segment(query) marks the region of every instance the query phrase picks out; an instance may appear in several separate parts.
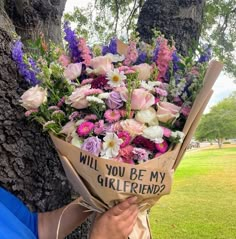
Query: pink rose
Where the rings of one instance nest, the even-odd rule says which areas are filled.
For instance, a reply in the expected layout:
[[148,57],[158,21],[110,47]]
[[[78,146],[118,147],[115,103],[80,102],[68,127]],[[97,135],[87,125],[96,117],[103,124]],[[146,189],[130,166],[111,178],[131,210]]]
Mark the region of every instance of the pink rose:
[[69,123],[65,123],[67,124],[63,126],[61,131],[60,132],[60,133],[65,134],[68,136],[72,134],[73,131],[75,131],[76,127],[74,122],[72,121],[67,122]]
[[158,120],[165,123],[166,122],[173,120],[173,119],[178,117],[180,112],[180,107],[168,102],[159,102],[161,103],[157,104],[158,108],[157,112],[157,116]]
[[[134,110],[142,110],[147,109],[151,106],[155,104],[155,98],[151,93],[144,89],[134,89],[131,100],[131,109]],[[121,87],[117,90],[120,92],[121,97],[123,101],[127,101],[128,97],[128,92],[127,88],[123,87]]]
[[131,109],[136,110],[142,110],[147,109],[155,103],[155,97],[149,92],[143,89],[135,89],[133,92],[131,102]]
[[104,56],[100,56],[96,57],[92,59],[91,58],[90,66],[94,69],[93,72],[98,75],[106,75],[106,73],[112,70],[113,70],[114,66],[113,66],[111,58]]
[[63,54],[59,57],[59,59],[58,60],[61,65],[65,67],[67,67],[70,63],[71,62],[69,57]]
[[145,63],[137,65],[136,65],[131,68],[136,71],[137,73],[138,71],[138,78],[139,80],[143,80],[145,81],[149,79],[151,75],[152,69],[152,68],[149,64]]
[[23,107],[28,110],[34,110],[38,108],[39,106],[47,101],[47,90],[37,85],[36,86],[29,89],[21,96],[21,100],[20,101]]
[[124,131],[126,131],[133,137],[137,135],[141,135],[142,134],[144,129],[145,129],[145,125],[144,124],[137,121],[133,119],[127,119],[125,120],[120,122],[120,124]]
[[69,80],[71,81],[74,80],[81,75],[82,67],[82,63],[72,63],[68,65],[64,71],[64,77]]
[[85,85],[79,88],[75,89],[75,91],[71,94],[66,102],[67,104],[71,104],[71,106],[77,109],[83,109],[88,107],[88,101],[86,99],[86,94],[89,89],[90,89],[91,85]]

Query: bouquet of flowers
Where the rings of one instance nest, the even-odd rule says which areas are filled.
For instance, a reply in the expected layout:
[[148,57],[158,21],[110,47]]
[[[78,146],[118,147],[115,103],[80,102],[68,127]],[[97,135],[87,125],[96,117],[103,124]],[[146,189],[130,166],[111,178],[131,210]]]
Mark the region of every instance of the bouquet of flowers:
[[140,221],[130,238],[150,238],[150,234],[145,211],[155,204],[161,196],[170,193],[173,173],[184,153],[187,145],[192,136],[201,115],[211,95],[211,89],[222,68],[220,63],[214,62],[209,66],[208,62],[211,54],[208,48],[199,55],[182,56],[177,52],[173,42],[169,42],[161,35],[156,38],[152,46],[141,42],[131,41],[127,45],[115,38],[111,39],[110,44],[102,46],[97,45],[88,46],[85,39],[78,37],[67,22],[64,26],[66,48],[62,49],[52,43],[45,43],[43,36],[35,43],[30,46],[34,50],[27,54],[23,53],[21,41],[16,41],[12,52],[13,58],[16,62],[20,73],[31,86],[21,97],[21,104],[26,109],[25,116],[42,124],[43,131],[49,131],[68,177],[71,182],[83,198],[85,206],[95,211],[101,212],[123,199],[132,195],[138,196],[140,207]]

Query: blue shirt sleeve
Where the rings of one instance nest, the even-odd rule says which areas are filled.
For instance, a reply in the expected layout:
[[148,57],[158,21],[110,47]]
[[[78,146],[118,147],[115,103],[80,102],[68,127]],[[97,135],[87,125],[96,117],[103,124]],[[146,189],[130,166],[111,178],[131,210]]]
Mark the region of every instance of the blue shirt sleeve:
[[38,237],[38,217],[37,213],[33,213],[17,198],[13,195],[2,188],[0,186],[0,202],[12,212],[23,224],[31,230],[36,237],[37,239]]

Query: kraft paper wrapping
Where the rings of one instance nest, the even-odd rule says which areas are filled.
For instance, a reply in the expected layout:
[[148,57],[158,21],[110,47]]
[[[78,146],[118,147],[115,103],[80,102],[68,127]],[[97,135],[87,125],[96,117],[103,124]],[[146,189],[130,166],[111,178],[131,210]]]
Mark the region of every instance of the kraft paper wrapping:
[[[204,85],[194,103],[183,130],[186,135],[182,144],[178,144],[175,148],[157,158],[151,160],[139,165],[132,165],[105,159],[97,157],[66,142],[51,134],[50,135],[58,153],[67,176],[74,188],[83,198],[82,205],[94,211],[101,213],[128,197],[133,196],[137,196],[140,209],[138,219],[133,231],[129,237],[131,239],[151,239],[151,235],[147,212],[163,195],[169,194],[171,189],[174,170],[176,170],[193,135],[202,114],[212,94],[212,87],[222,69],[223,65],[216,61],[211,61],[204,80]],[[124,45],[120,44],[124,53],[127,49]]]

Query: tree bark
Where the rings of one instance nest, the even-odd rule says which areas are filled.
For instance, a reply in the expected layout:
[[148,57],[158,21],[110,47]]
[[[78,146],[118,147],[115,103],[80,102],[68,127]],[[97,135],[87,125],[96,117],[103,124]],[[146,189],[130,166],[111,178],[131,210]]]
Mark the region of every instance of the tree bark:
[[33,1],[25,0],[5,0],[5,9],[8,15],[12,21],[15,27],[17,34],[21,36],[21,40],[24,42],[29,39],[33,40],[37,39],[40,33],[44,33],[45,39],[47,40],[51,40],[56,43],[62,43],[61,32],[61,20],[66,2],[66,0],[31,0]]
[[[46,211],[61,207],[71,201],[72,194],[70,185],[66,178],[59,159],[50,139],[47,134],[43,134],[40,126],[36,123],[28,121],[24,115],[24,109],[20,106],[19,101],[20,97],[28,87],[24,81],[17,73],[17,69],[15,64],[11,58],[11,53],[12,41],[14,33],[14,26],[4,9],[4,5],[2,1],[0,4],[0,93],[0,151],[1,158],[0,163],[0,186],[4,187],[20,198],[32,211]],[[67,238],[86,238],[89,227],[88,222]]]
[[137,29],[139,33],[142,40],[146,42],[150,42],[153,36],[153,29],[161,31],[167,39],[172,39],[172,36],[176,43],[176,47],[178,51],[182,53],[183,55],[187,55],[188,51],[192,48],[196,47],[199,40],[201,29],[202,22],[203,18],[203,12],[205,0],[147,0],[144,5],[139,16]]

